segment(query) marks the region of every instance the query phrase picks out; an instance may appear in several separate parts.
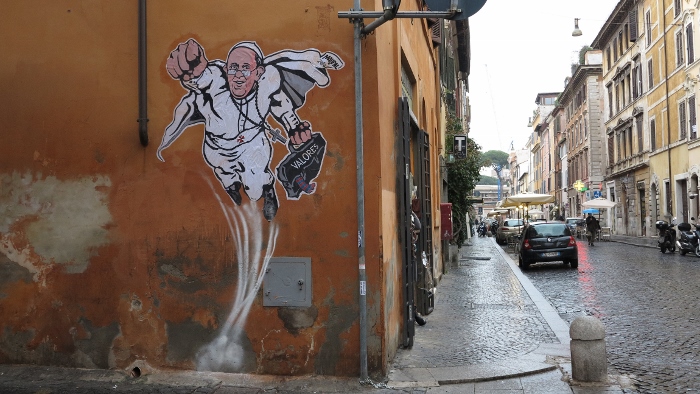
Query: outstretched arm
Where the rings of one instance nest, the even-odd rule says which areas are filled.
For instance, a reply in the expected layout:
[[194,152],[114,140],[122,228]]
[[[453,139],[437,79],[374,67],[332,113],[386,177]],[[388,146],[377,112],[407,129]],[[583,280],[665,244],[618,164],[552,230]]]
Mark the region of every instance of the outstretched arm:
[[204,71],[207,67],[208,61],[205,55],[203,47],[194,39],[190,39],[185,42],[178,45],[176,49],[172,51],[166,63],[166,68],[170,76],[174,79],[178,79],[185,82],[198,78]]
[[272,96],[271,112],[273,116],[279,123],[283,125],[287,133],[291,143],[295,145],[299,145],[307,141],[311,138],[311,126],[309,122],[300,120],[288,96],[282,92],[279,92]]

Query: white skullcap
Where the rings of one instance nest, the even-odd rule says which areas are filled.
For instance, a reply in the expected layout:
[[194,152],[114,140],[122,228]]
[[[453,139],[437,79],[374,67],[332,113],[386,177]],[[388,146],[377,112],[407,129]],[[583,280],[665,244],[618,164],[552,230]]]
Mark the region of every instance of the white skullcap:
[[255,52],[256,56],[259,57],[260,61],[262,61],[264,57],[262,52],[258,45],[255,42],[251,41],[244,41],[238,43],[232,47],[230,53],[229,51],[229,55],[234,49],[242,47],[247,48]]

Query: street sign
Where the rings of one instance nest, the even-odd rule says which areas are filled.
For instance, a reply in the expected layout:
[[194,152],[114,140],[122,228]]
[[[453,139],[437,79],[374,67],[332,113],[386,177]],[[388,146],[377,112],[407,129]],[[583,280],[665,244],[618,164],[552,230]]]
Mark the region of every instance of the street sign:
[[594,191],[593,194],[593,198],[600,198],[602,196],[602,192],[600,191]]
[[454,135],[453,138],[453,149],[455,157],[461,159],[466,158],[467,150],[467,137],[464,135]]

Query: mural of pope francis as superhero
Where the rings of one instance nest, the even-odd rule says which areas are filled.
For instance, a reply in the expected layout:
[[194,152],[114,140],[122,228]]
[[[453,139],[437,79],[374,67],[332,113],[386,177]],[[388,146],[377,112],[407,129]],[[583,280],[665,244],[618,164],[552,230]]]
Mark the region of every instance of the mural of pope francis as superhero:
[[[264,198],[263,215],[269,222],[276,216],[279,205],[274,185],[276,179],[283,185],[288,199],[296,200],[303,194],[313,194],[317,185],[312,181],[319,175],[326,147],[326,141],[320,132],[313,132],[310,122],[301,120],[295,111],[304,105],[307,92],[315,86],[325,87],[330,84],[329,70],[339,70],[345,65],[339,56],[331,52],[322,53],[315,49],[301,50],[283,50],[265,57],[257,44],[250,41],[240,42],[232,47],[226,60],[207,60],[202,46],[192,38],[173,49],[166,63],[166,69],[171,77],[180,81],[187,93],[175,108],[173,121],[167,126],[157,153],[158,158],[163,161],[162,151],[168,147],[191,125],[204,124],[203,156],[234,203],[240,205],[242,201],[241,189],[252,202]],[[270,169],[273,141],[286,145],[288,153],[276,168],[276,177]],[[285,133],[267,123],[270,117],[283,127]]]

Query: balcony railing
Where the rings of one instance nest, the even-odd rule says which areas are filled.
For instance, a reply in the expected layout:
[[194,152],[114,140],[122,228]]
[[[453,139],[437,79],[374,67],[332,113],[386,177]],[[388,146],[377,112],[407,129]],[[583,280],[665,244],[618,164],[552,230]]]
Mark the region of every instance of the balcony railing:
[[646,150],[641,152],[625,158],[619,160],[611,166],[606,167],[606,177],[614,177],[620,174],[641,168],[649,165],[649,152],[650,151]]

